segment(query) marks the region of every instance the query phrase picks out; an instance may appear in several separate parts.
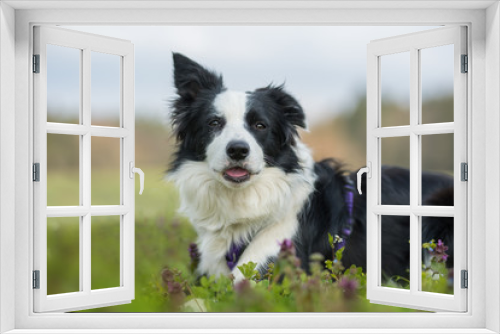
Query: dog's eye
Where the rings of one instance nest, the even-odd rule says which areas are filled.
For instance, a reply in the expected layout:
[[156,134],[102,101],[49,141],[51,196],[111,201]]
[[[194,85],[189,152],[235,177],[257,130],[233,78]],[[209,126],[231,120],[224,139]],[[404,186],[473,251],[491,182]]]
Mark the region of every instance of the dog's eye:
[[267,126],[262,122],[259,122],[255,123],[254,127],[258,130],[263,130],[267,128]]
[[222,124],[220,120],[216,119],[209,121],[208,125],[211,127],[218,127],[222,125],[220,124]]

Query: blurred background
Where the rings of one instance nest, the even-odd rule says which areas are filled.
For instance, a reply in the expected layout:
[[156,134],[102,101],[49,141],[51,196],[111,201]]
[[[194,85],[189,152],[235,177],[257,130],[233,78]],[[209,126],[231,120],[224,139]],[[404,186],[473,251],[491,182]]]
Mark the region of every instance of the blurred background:
[[[285,84],[286,90],[298,99],[306,112],[309,129],[301,132],[302,138],[311,147],[315,160],[334,157],[344,162],[349,169],[356,170],[366,164],[366,46],[372,40],[430,29],[436,27],[405,27],[245,26],[170,26],[166,27],[146,26],[69,26],[65,28],[129,40],[135,45],[136,165],[146,173],[146,181],[143,195],[136,194],[136,298],[131,304],[91,310],[95,312],[161,312],[166,310],[162,294],[160,271],[166,266],[188,271],[189,263],[188,244],[196,240],[196,235],[186,219],[177,215],[178,201],[176,190],[163,179],[175,145],[168,122],[169,103],[175,96],[172,74],[172,52],[179,52],[223,75],[226,87],[236,90],[251,90],[271,84]],[[451,46],[421,50],[422,94],[422,123],[452,122],[453,120],[453,50]],[[79,50],[55,46],[48,46],[48,122],[79,123]],[[48,293],[52,294],[79,291],[78,218],[48,218]],[[79,205],[79,138],[75,136],[48,134],[48,205]],[[92,125],[119,126],[120,64],[119,57],[92,52]],[[382,56],[382,126],[409,125],[409,53]],[[92,217],[92,289],[119,286],[119,217]],[[92,205],[119,204],[120,143],[118,139],[92,137]],[[453,174],[453,135],[435,135],[422,137],[422,169]],[[382,146],[382,163],[409,167],[409,141],[407,137],[384,139]],[[362,311],[381,310],[373,306]],[[387,307],[383,311],[395,311],[399,309]]]

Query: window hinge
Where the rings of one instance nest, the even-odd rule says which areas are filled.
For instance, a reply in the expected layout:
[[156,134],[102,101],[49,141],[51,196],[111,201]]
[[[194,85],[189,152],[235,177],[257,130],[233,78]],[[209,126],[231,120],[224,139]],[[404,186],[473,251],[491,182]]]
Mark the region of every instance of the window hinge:
[[33,289],[40,289],[40,271],[38,270],[34,270],[33,273],[33,278],[32,276],[33,282]]
[[468,164],[466,163],[461,163],[461,181],[468,181]]
[[40,73],[40,55],[36,54],[34,54],[33,57],[33,73]]
[[33,166],[33,176],[32,180],[35,182],[39,182],[40,180],[40,164],[38,163],[34,163]]
[[468,56],[464,54],[462,54],[461,57],[461,73],[468,73]]
[[461,288],[463,289],[467,289],[468,287],[468,271],[466,270],[461,270]]

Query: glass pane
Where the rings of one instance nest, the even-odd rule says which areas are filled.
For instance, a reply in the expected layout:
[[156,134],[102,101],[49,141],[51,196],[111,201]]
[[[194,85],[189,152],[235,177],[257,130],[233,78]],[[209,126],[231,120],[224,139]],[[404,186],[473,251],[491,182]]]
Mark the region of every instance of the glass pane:
[[408,51],[403,53],[381,56],[381,115],[382,127],[393,126],[409,125],[410,97],[410,55]]
[[91,142],[91,165],[92,170],[91,177],[91,205],[120,205],[120,138],[92,137]]
[[121,61],[120,56],[107,54],[96,52],[92,52],[91,57],[91,112],[92,125],[109,126],[120,127],[120,104],[121,99],[120,88],[120,75]]
[[91,222],[91,289],[100,289],[120,286],[120,216],[93,216]]
[[80,68],[81,49],[77,49],[47,44],[47,122],[74,123],[79,123],[80,107]]
[[409,273],[410,263],[410,220],[409,216],[381,216],[381,244],[382,242],[381,257],[382,273],[381,278],[382,286],[405,289],[409,289],[410,277]]
[[68,218],[47,218],[47,295],[80,291],[79,278],[79,260],[80,256],[79,249],[79,233],[80,217],[72,217]]
[[80,205],[79,192],[79,156],[80,136],[73,135],[47,134],[47,206],[76,206]]
[[454,244],[453,240],[454,226],[454,217],[422,217],[422,240],[423,244],[422,251],[422,291],[449,294],[454,294],[454,288],[453,283],[454,277],[453,267],[454,263],[453,252]]
[[453,140],[454,134],[438,134],[436,135],[426,135],[421,137],[422,153],[422,205],[453,206],[454,188],[453,179],[454,171],[453,173],[454,157],[453,151],[454,145]]
[[421,73],[422,123],[454,122],[453,114],[454,110],[453,100],[454,78],[454,46],[451,45],[437,47],[420,50]]
[[410,151],[410,141],[409,137],[390,137],[381,139],[381,161],[382,165],[381,176],[381,205],[410,205],[410,181],[409,177]]

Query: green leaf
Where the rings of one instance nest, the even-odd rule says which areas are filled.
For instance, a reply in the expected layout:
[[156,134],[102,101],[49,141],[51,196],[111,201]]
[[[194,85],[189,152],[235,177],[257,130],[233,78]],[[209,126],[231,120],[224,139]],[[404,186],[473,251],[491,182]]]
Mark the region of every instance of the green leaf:
[[246,279],[250,280],[259,273],[255,269],[257,266],[257,264],[253,262],[249,262],[247,263],[237,267],[238,268]]
[[339,262],[341,261],[343,256],[343,252],[345,248],[346,247],[343,247],[338,250],[337,251],[335,255],[335,257]]
[[334,240],[333,236],[329,233],[328,232],[328,237],[329,243],[333,250],[334,246]]
[[208,280],[206,276],[202,276],[200,280],[200,283],[202,287],[207,288],[210,286],[209,280]]

